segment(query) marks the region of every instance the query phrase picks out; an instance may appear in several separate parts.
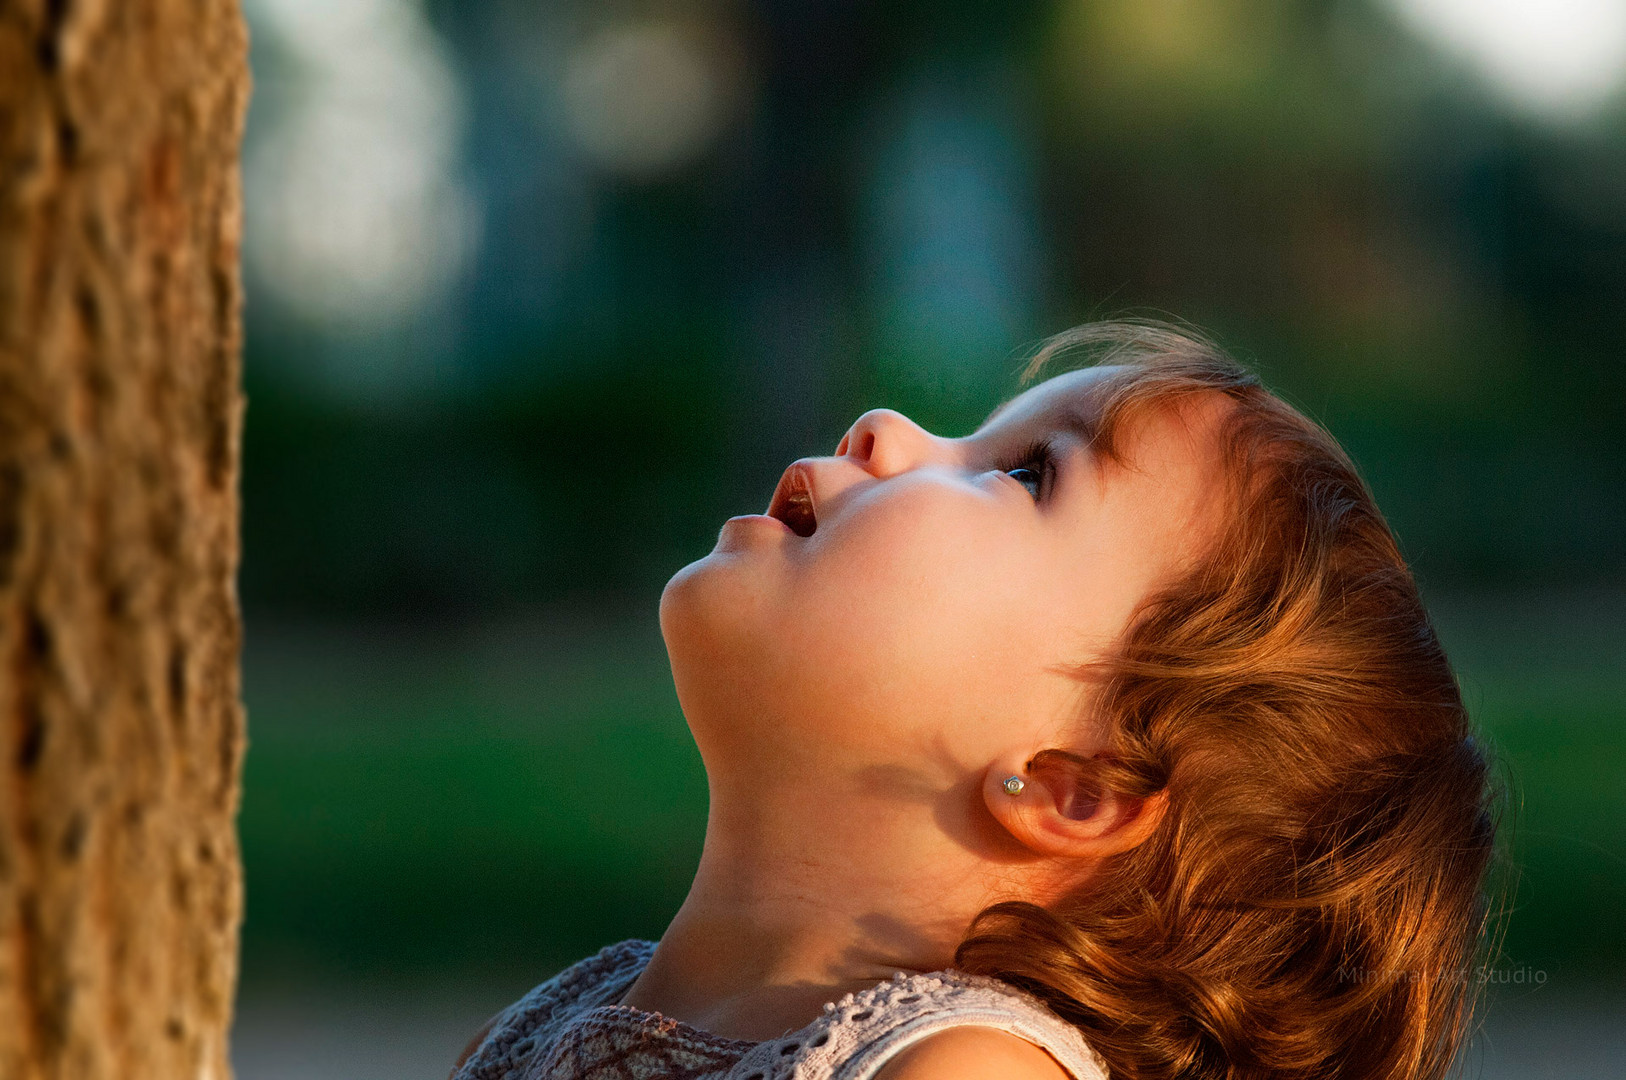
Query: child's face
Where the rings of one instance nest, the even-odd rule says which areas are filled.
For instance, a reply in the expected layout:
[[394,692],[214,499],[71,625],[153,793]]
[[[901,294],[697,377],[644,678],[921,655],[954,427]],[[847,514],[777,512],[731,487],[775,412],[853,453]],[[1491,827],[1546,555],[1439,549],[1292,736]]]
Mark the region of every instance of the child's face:
[[[768,767],[780,778],[793,769],[934,763],[957,775],[998,753],[1059,744],[1090,750],[1078,724],[1081,685],[1065,668],[1109,653],[1139,601],[1196,554],[1215,523],[1219,474],[1214,427],[1228,403],[1207,394],[1176,410],[1157,408],[1134,420],[1120,438],[1127,468],[1094,454],[1083,437],[1093,416],[1091,388],[1114,369],[1093,368],[1063,373],[1022,393],[969,437],[940,438],[890,409],[861,415],[831,457],[804,458],[796,464],[812,490],[813,531],[804,537],[777,519],[758,515],[729,519],[710,554],[678,571],[662,592],[661,619],[680,699],[709,770]],[[1046,439],[1054,445],[1054,475],[1009,474],[1001,467],[1042,464],[1013,460],[1033,441]],[[771,507],[778,510],[792,484],[789,470]]]

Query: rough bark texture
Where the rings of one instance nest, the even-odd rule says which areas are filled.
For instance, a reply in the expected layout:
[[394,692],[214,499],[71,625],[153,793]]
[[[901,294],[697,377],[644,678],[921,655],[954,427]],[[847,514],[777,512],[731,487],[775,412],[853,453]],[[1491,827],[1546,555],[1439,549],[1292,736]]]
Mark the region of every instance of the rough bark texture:
[[247,92],[246,36],[235,0],[0,0],[0,1076],[3,1080],[225,1078],[242,883],[234,826],[244,733],[238,678],[240,627],[236,596],[240,379],[238,144]]

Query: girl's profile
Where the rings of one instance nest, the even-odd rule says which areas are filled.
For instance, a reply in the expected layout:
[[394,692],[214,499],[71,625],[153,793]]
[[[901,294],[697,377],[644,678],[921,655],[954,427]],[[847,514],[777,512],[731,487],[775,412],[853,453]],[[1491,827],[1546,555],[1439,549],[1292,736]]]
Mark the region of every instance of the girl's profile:
[[[690,893],[660,941],[614,942],[514,1002],[475,1036],[452,1074],[458,1079],[1003,1080],[1443,1077],[1467,1032],[1487,911],[1483,888],[1496,828],[1490,770],[1411,574],[1369,490],[1337,441],[1202,336],[1154,322],[1088,324],[1050,340],[1023,373],[1026,386],[967,436],[943,436],[888,408],[861,414],[831,453],[788,466],[765,512],[728,519],[710,552],[674,574],[658,607],[677,695],[707,770],[710,801],[704,849]],[[1089,362],[1036,379],[1053,361],[1082,354]]]

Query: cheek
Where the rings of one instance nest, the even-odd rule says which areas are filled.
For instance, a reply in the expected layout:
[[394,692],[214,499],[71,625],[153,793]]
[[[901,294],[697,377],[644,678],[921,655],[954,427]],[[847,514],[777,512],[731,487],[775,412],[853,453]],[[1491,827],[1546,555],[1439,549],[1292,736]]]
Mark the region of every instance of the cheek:
[[925,487],[849,508],[817,545],[811,543],[786,579],[786,607],[774,630],[801,699],[882,721],[891,731],[912,716],[936,718],[985,710],[992,701],[1007,701],[1033,661],[1037,606],[1043,593],[1031,565],[1036,534],[1009,520],[1013,507],[963,493],[947,499]]

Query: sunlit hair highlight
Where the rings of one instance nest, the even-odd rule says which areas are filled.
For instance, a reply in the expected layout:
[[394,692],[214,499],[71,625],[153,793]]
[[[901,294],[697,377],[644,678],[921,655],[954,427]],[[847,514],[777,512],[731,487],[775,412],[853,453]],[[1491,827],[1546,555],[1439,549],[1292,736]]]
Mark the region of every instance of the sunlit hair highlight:
[[1110,732],[1107,751],[1085,760],[1059,749],[1040,756],[1087,770],[1091,782],[1131,796],[1166,791],[1169,809],[1149,841],[1108,861],[1086,885],[1048,907],[1009,901],[982,911],[957,953],[956,966],[1030,989],[1082,1030],[1118,1078],[1437,1078],[1446,1074],[1469,1028],[1489,908],[1484,895],[1499,805],[1484,748],[1474,737],[1457,682],[1391,531],[1350,459],[1331,436],[1202,336],[1159,323],[1117,322],[1084,326],[1048,341],[1024,371],[1025,383],[1056,356],[1089,349],[1096,364],[1118,367],[1091,387],[1100,409],[1095,452],[1112,458],[1138,414],[1199,395],[1224,395],[1233,403],[1220,428],[1228,512],[1206,555],[1143,603],[1114,656],[1080,672],[1096,682],[1096,719]]

